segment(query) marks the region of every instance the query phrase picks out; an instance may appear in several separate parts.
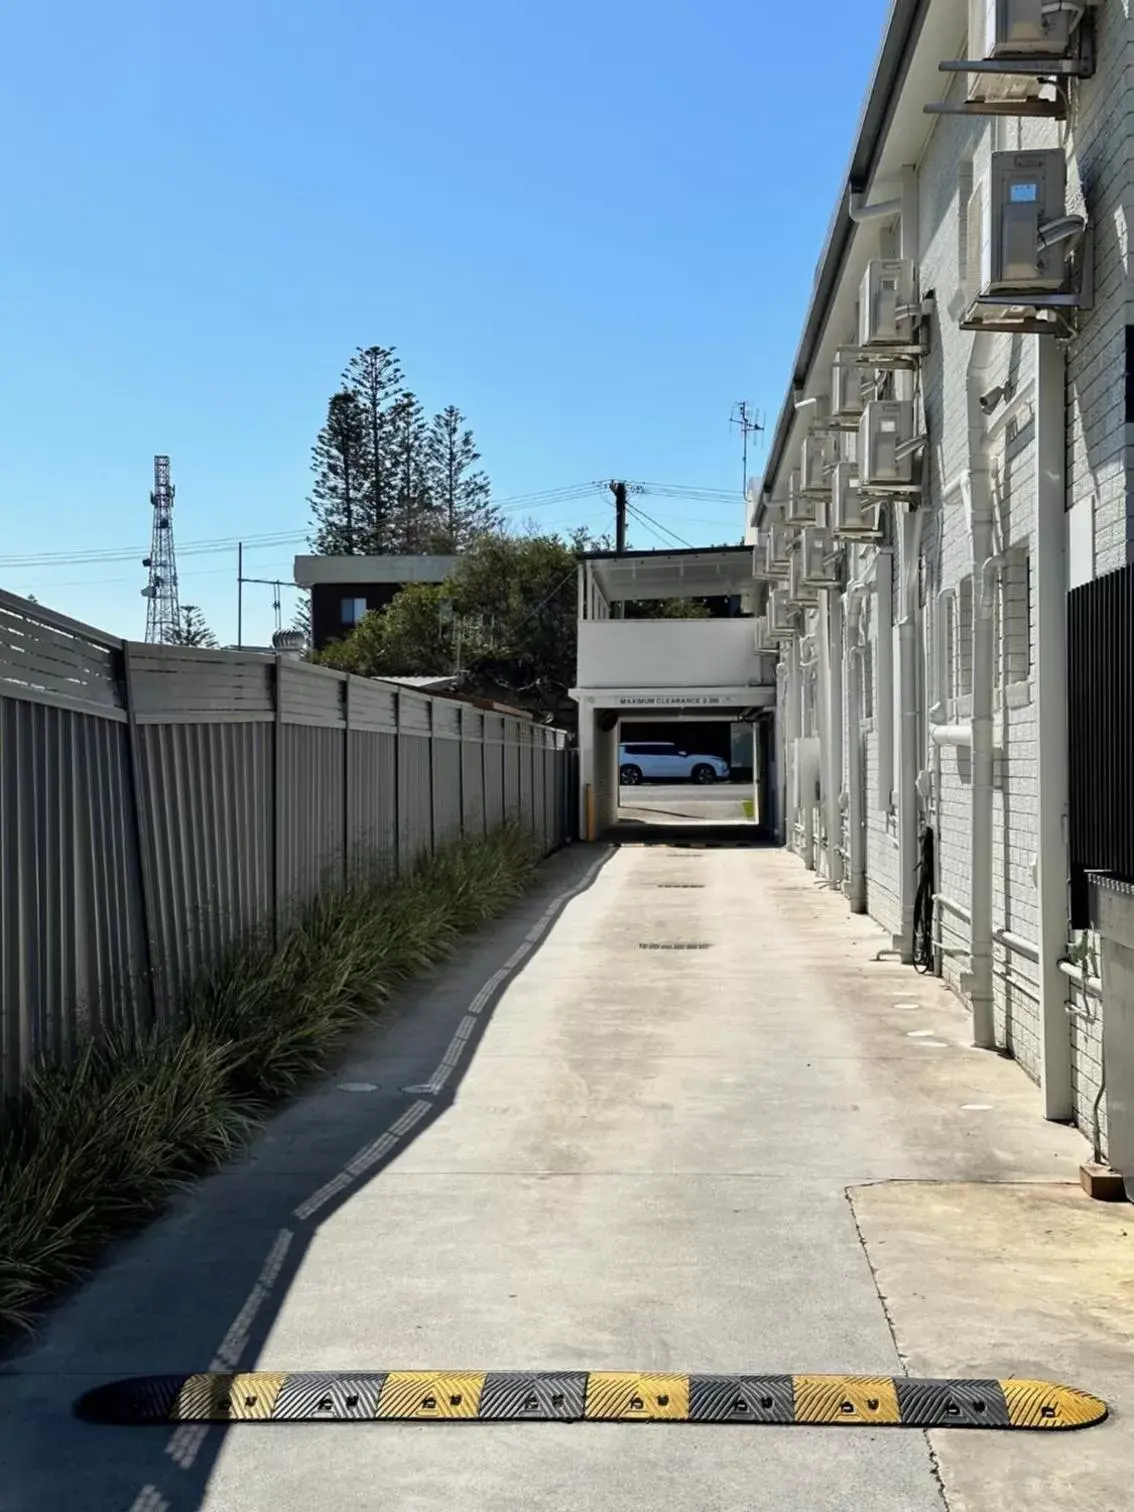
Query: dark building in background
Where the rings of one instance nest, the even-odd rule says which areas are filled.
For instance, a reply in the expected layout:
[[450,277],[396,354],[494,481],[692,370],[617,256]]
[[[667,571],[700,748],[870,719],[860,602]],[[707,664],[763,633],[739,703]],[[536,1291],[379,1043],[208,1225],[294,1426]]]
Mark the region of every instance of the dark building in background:
[[402,588],[411,583],[441,583],[451,576],[457,565],[457,558],[451,555],[389,556],[355,556],[298,556],[294,563],[294,580],[297,586],[311,591],[312,648],[320,651],[333,641],[344,639],[367,611],[384,609]]

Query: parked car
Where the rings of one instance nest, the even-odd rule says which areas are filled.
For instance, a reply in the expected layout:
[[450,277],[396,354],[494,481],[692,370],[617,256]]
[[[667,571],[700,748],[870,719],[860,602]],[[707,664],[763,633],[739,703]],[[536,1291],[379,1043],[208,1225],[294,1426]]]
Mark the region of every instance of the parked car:
[[689,753],[668,742],[637,742],[620,745],[619,750],[620,783],[624,785],[636,785],[646,781],[673,782],[691,781],[704,784],[729,779],[730,767],[728,762],[714,755]]

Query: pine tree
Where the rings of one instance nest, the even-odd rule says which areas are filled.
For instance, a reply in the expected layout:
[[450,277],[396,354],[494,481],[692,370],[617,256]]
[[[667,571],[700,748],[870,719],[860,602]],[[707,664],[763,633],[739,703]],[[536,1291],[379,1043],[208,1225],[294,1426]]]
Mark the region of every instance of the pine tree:
[[433,418],[425,441],[425,473],[431,500],[438,519],[431,548],[445,552],[463,551],[479,537],[501,529],[501,517],[490,501],[490,487],[487,474],[474,468],[480,457],[472,433],[459,409],[451,404]]
[[391,529],[397,501],[397,481],[394,455],[394,404],[405,379],[394,349],[375,346],[358,348],[343,374],[343,389],[355,395],[365,417],[369,451],[365,506],[358,524],[358,550],[368,554],[382,554],[391,551]]
[[422,405],[414,394],[407,390],[399,395],[392,409],[392,459],[395,471],[395,506],[391,534],[391,550],[401,554],[416,554],[427,550],[435,530],[437,518],[435,507],[430,495],[425,468],[425,457],[428,428]]
[[311,544],[318,553],[356,555],[362,542],[368,484],[372,474],[366,417],[357,396],[345,388],[330,399],[326,422],[312,450],[312,467],[315,474],[310,503],[317,528]]
[[168,636],[168,643],[182,646],[215,649],[217,645],[216,637],[208,626],[200,609],[196,605],[186,604],[181,606],[178,623]]

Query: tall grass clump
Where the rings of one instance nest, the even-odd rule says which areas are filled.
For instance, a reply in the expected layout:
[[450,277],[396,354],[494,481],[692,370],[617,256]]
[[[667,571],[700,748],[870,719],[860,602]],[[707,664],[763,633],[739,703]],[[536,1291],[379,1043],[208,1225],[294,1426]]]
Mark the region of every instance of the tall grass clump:
[[0,1336],[30,1329],[43,1307],[84,1275],[106,1244],[160,1211],[172,1192],[225,1159],[247,1140],[266,1113],[320,1071],[351,1029],[374,1017],[397,989],[448,955],[460,939],[496,916],[530,884],[541,849],[528,833],[507,828],[485,839],[456,841],[397,878],[360,866],[346,885],[324,890],[299,913],[277,944],[262,930],[237,943],[189,989],[178,1028],[132,1038],[113,1032],[88,1041],[69,1065],[40,1068],[0,1114]]

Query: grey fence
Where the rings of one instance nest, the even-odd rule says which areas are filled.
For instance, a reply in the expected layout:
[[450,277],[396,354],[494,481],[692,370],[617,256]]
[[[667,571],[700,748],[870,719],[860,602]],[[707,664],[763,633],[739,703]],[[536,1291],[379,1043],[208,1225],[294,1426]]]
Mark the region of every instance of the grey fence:
[[30,1065],[66,1056],[80,1037],[116,1022],[133,1029],[171,1018],[184,984],[239,934],[256,925],[278,925],[287,911],[365,856],[398,870],[460,835],[482,835],[509,821],[532,829],[548,853],[574,835],[571,764],[563,733],[520,719],[278,657],[124,642],[0,591],[0,1093],[18,1089]]

